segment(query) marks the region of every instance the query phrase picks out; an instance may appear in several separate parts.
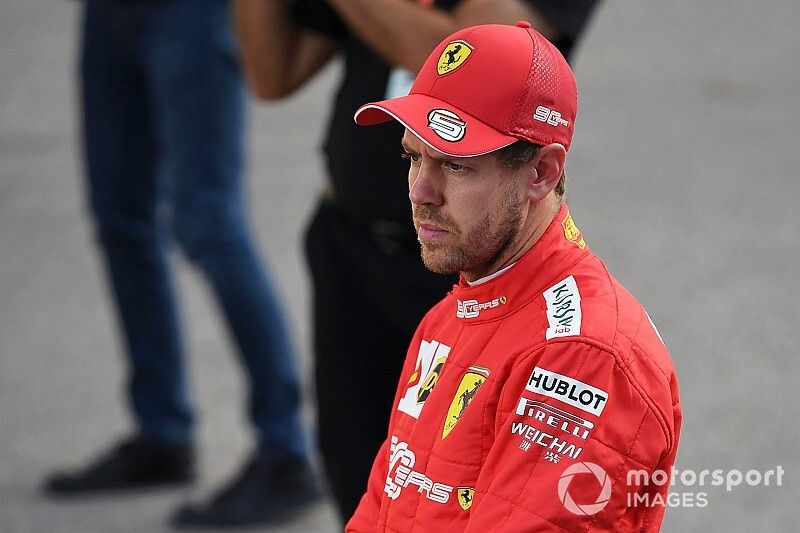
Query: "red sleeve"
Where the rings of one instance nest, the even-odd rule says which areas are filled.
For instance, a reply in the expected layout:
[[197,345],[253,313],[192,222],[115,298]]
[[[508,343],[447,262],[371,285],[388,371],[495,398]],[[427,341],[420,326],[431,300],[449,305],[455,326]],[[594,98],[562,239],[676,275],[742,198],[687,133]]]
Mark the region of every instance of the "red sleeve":
[[[651,504],[657,493],[664,497],[670,485],[642,486],[630,482],[629,471],[652,473],[660,468],[669,473],[675,457],[680,416],[676,386],[668,374],[648,362],[646,354],[637,354],[635,347],[627,355],[613,353],[608,347],[588,341],[570,340],[552,342],[530,354],[515,366],[500,395],[494,441],[477,482],[474,502],[466,532],[501,531],[505,533],[543,531],[658,531],[665,507]],[[648,505],[640,501],[644,493],[650,493]]]

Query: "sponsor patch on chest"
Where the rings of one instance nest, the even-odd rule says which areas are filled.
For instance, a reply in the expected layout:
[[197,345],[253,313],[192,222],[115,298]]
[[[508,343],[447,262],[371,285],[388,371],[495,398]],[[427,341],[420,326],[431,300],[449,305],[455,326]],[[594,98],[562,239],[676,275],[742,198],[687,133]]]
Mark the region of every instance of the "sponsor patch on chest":
[[408,381],[406,391],[398,405],[398,410],[418,419],[425,402],[438,382],[441,373],[450,351],[451,347],[434,340],[429,342],[423,340],[420,345],[414,371]]
[[469,319],[479,317],[481,311],[497,308],[498,306],[507,304],[507,299],[505,296],[501,296],[484,302],[480,302],[476,300],[457,300],[457,310],[456,314],[457,318],[464,318]]
[[432,480],[423,472],[414,469],[416,461],[416,455],[409,447],[407,442],[400,441],[398,437],[393,435],[390,442],[390,451],[388,471],[384,487],[384,491],[390,499],[395,500],[399,498],[404,489],[412,485],[416,488],[411,490],[420,494],[424,494],[427,499],[440,504],[447,504],[454,487],[450,485]]

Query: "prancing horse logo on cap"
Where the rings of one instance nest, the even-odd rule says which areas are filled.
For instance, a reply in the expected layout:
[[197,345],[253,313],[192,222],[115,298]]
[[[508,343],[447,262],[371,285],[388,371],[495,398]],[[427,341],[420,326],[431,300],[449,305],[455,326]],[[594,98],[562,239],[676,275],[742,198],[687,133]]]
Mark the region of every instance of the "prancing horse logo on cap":
[[432,109],[428,115],[428,127],[434,131],[439,137],[449,142],[456,142],[462,140],[465,134],[467,125],[458,115],[448,110],[442,109]]
[[451,72],[461,67],[473,51],[473,47],[463,40],[457,40],[449,43],[444,50],[441,55],[437,65],[437,71],[440,76]]

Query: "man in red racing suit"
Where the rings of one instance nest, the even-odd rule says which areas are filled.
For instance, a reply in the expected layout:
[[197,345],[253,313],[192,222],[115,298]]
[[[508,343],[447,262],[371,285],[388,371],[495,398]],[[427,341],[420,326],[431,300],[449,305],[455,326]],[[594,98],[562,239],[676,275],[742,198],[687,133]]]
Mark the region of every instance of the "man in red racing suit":
[[[411,162],[408,185],[424,262],[433,271],[460,271],[460,283],[424,317],[410,345],[395,399],[387,439],[375,459],[366,494],[346,528],[348,532],[419,532],[659,531],[668,483],[636,486],[629,472],[670,472],[676,456],[681,418],[677,379],[667,349],[645,310],[590,251],[558,190],[577,108],[574,79],[558,53],[524,22],[514,26],[480,26],[460,31],[445,40],[426,62],[409,96],[361,107],[355,119],[365,125],[395,117],[408,128],[402,144]],[[536,145],[529,161],[507,170],[497,155],[519,139]],[[471,55],[453,67],[453,56],[467,49]],[[515,83],[519,86],[498,95],[498,87]]]

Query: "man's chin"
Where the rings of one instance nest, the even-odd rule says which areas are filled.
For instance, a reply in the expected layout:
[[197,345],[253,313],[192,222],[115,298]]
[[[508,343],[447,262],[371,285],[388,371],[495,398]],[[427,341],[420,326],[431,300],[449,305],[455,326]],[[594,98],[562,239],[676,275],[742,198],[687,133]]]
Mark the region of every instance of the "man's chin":
[[455,265],[450,257],[441,249],[433,250],[429,249],[423,244],[422,246],[421,255],[424,266],[429,270],[438,274],[456,274],[460,272],[459,268]]

